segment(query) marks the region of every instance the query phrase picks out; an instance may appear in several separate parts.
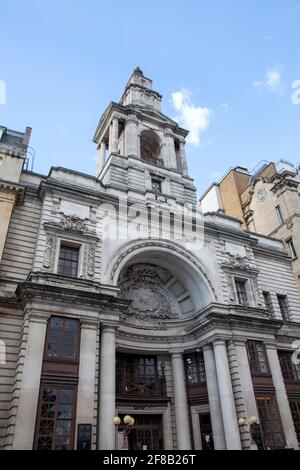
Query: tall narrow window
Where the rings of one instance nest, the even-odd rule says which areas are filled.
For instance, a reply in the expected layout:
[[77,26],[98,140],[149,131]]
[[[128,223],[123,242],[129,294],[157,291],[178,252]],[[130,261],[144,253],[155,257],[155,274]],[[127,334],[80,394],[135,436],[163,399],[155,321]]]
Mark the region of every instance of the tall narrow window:
[[247,341],[247,349],[250,368],[252,374],[260,376],[261,375],[265,375],[270,373],[269,368],[268,362],[265,350],[265,347],[263,343],[258,341]]
[[278,206],[280,205],[276,206],[276,210],[277,214],[280,224],[284,224],[285,223],[285,219],[283,213],[283,212],[280,206]]
[[186,354],[184,359],[185,361],[185,367],[187,383],[191,385],[194,384],[200,384],[206,382],[206,378],[204,360],[203,355],[200,351],[196,353]]
[[262,433],[264,448],[266,450],[284,449],[286,444],[282,428],[280,415],[278,409],[276,398],[273,396],[257,396],[256,399],[257,406]]
[[285,321],[289,321],[289,312],[287,300],[287,296],[283,295],[277,295],[278,302],[283,320]]
[[67,276],[73,277],[77,277],[78,273],[79,248],[80,247],[76,247],[62,244],[60,248],[59,260],[58,267],[58,273]]
[[282,372],[285,381],[294,382],[300,382],[300,364],[294,364],[292,360],[292,353],[289,352],[279,351],[278,354]]
[[154,164],[160,164],[160,141],[158,137],[155,132],[148,130],[143,130],[140,136],[140,151],[141,159],[147,162]]
[[74,404],[75,387],[62,385],[46,385],[41,387],[35,442],[35,449],[40,450],[69,450],[73,448],[74,422],[75,419]]
[[165,383],[164,368],[162,368],[161,374],[158,373],[157,358],[154,356],[139,356],[124,354],[117,354],[116,359],[116,387],[117,393],[123,395],[125,394],[129,396],[142,395],[148,396],[149,395],[165,395]]
[[297,258],[297,254],[295,246],[292,238],[287,241],[288,248],[289,247],[290,254],[292,259],[296,259]]
[[244,280],[240,280],[236,279],[235,281],[236,291],[239,305],[247,305],[248,303],[248,299],[246,285],[246,281]]
[[272,304],[271,297],[269,292],[263,292],[263,296],[265,304],[266,310],[271,314],[273,313],[273,309]]
[[151,183],[152,181],[152,190],[156,193],[161,193],[162,189],[162,187],[161,180],[156,178],[152,178]]
[[298,442],[300,442],[300,400],[298,399],[291,399],[289,402],[293,420],[294,423],[297,436]]
[[47,332],[46,349],[46,355],[47,359],[76,360],[79,352],[79,320],[60,317],[51,317]]

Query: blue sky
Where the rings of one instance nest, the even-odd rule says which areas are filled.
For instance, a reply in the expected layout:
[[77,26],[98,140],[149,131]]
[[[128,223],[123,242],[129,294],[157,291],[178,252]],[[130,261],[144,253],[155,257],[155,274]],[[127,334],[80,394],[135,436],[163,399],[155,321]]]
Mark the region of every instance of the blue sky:
[[1,0],[0,57],[0,80],[6,84],[6,104],[0,104],[0,124],[16,130],[24,130],[27,125],[33,128],[31,143],[36,152],[35,171],[47,174],[51,165],[60,165],[91,174],[95,173],[95,148],[92,137],[101,114],[111,100],[118,101],[133,69],[138,65],[154,82],[154,88],[164,96],[163,113],[181,119],[181,124],[188,123],[192,130],[192,140],[187,147],[189,169],[201,193],[212,181],[218,179],[230,166],[241,165],[252,169],[263,159],[276,161],[281,158],[299,163],[300,106],[292,103],[292,83],[300,78],[300,0],[153,0],[149,2],[134,0],[97,1],[93,0]]

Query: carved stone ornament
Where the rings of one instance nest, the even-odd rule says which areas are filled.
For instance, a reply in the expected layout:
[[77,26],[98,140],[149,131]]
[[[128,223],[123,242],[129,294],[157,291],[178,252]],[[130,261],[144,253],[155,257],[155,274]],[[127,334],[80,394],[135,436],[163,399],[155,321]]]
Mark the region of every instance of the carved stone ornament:
[[82,219],[75,215],[67,215],[69,216],[64,216],[60,224],[61,228],[65,230],[68,230],[76,232],[82,232],[86,231],[87,227],[86,225],[86,221]]
[[94,275],[95,265],[95,246],[93,245],[89,245],[88,249],[87,262],[87,274],[92,277]]
[[167,290],[163,286],[169,275],[167,271],[159,267],[146,264],[137,264],[128,269],[121,283],[120,290],[120,296],[127,299],[132,300],[131,306],[127,309],[126,314],[132,316],[138,320],[144,322],[160,321],[176,317],[177,315]]
[[256,269],[256,265],[249,260],[248,258],[238,255],[236,255],[228,254],[228,258],[226,262],[224,264],[223,262],[223,267],[227,267],[232,269],[236,269],[244,271],[255,271]]
[[55,238],[55,237],[51,235],[52,236],[48,236],[46,242],[46,246],[44,256],[43,266],[48,269],[51,268],[53,253]]

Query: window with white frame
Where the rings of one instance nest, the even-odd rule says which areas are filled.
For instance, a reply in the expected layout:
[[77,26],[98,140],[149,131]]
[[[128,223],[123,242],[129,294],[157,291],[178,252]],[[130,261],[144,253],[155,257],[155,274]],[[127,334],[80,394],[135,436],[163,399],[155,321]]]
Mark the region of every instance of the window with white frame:
[[289,310],[287,296],[285,295],[277,295],[278,302],[280,309],[281,314],[284,321],[289,321]]
[[280,224],[284,224],[285,222],[285,218],[281,207],[278,205],[277,207],[276,205],[276,210],[277,214]]
[[240,305],[244,305],[245,306],[249,304],[249,296],[247,290],[247,280],[243,279],[235,278],[235,286],[238,302]]
[[295,247],[294,242],[292,238],[291,237],[288,241],[287,239],[287,244],[289,248],[290,254],[292,259],[296,259],[297,257],[297,252]]
[[80,246],[72,245],[62,242],[60,246],[59,256],[58,263],[58,271],[57,269],[58,274],[62,274],[66,276],[74,277],[78,277],[79,265],[79,260]]

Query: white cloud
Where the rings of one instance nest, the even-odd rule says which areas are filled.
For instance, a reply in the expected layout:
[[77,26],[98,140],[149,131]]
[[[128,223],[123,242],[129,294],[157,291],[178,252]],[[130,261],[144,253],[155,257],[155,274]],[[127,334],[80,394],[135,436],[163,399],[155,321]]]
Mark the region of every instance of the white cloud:
[[222,103],[221,106],[225,114],[229,113],[230,109],[230,105],[229,104],[225,102],[226,103]]
[[276,68],[272,68],[274,69],[269,69],[266,73],[265,79],[262,81],[255,81],[253,82],[253,86],[259,88],[264,88],[268,90],[269,92],[282,93],[284,88],[284,84],[282,79],[282,75],[280,70]]
[[212,118],[213,112],[212,110],[206,107],[197,106],[193,104],[190,97],[191,93],[186,88],[172,93],[172,103],[175,109],[178,114],[175,119],[183,127],[190,131],[187,141],[198,148],[201,142],[202,133],[206,131],[210,124]]

